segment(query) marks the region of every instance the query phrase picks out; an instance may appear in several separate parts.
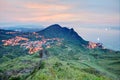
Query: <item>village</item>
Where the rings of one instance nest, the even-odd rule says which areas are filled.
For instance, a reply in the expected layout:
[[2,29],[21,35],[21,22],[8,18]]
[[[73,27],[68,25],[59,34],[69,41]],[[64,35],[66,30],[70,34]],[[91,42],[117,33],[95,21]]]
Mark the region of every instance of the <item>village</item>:
[[[43,49],[43,45],[47,48],[49,48],[53,45],[55,44],[60,45],[62,40],[62,39],[57,38],[53,38],[49,39],[49,38],[46,39],[42,36],[43,37],[39,36],[38,35],[39,34],[33,33],[37,39],[39,37],[42,39],[40,41],[39,39],[37,40],[32,41],[29,39],[24,37],[18,36],[15,37],[7,40],[2,40],[4,46],[15,46],[19,45],[19,46],[29,50],[28,54],[29,53],[30,54],[34,54],[34,53]],[[37,38],[36,36],[37,35]]]
[[[50,48],[51,46],[52,45],[56,43],[58,45],[60,45],[63,39],[55,38],[47,38],[47,39],[35,32],[31,33],[27,34],[29,35],[24,34],[20,36],[16,36],[13,38],[6,40],[2,40],[4,46],[14,46],[19,45],[19,46],[29,50],[28,53],[30,54],[34,54],[34,53],[43,49],[42,45],[43,47],[43,45],[47,47],[45,48]],[[96,43],[89,41],[88,46],[87,44],[87,48],[91,49],[98,48],[103,48],[102,44],[100,43]],[[5,34],[17,34],[14,32],[8,32]],[[31,38],[34,39],[36,40],[31,40]]]
[[98,48],[102,48],[103,49],[104,48],[102,44],[103,43],[99,43],[91,42],[89,41],[87,48],[91,49]]

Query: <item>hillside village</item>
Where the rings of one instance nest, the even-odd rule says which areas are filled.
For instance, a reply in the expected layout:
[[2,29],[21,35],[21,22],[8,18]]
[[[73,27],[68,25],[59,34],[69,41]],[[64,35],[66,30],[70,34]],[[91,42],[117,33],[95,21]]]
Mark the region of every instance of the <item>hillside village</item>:
[[2,40],[4,46],[14,46],[19,45],[21,47],[25,48],[29,50],[29,54],[32,54],[43,49],[42,47],[43,45],[47,47],[45,48],[50,48],[53,44],[60,45],[62,41],[63,40],[58,38],[54,38],[48,39],[42,38],[42,40],[31,41],[30,39],[18,36],[15,37],[7,40]]
[[[45,48],[50,48],[51,46],[52,45],[56,43],[58,45],[60,45],[61,44],[63,39],[55,38],[47,38],[47,39],[40,35],[36,32],[29,33],[25,34],[27,33],[22,33],[22,35],[19,35],[19,32],[6,32],[6,34],[10,34],[17,35],[13,38],[11,38],[6,40],[2,40],[4,46],[14,46],[19,45],[19,46],[29,50],[28,54],[29,53],[30,54],[34,54],[34,53],[43,49],[42,46],[44,45],[47,47]],[[89,41],[88,45],[86,47],[90,49],[99,48],[103,48],[102,44],[100,43],[96,43]]]
[[89,41],[89,43],[87,47],[91,49],[98,48],[102,48],[103,49],[104,48],[102,44],[103,43],[97,43]]

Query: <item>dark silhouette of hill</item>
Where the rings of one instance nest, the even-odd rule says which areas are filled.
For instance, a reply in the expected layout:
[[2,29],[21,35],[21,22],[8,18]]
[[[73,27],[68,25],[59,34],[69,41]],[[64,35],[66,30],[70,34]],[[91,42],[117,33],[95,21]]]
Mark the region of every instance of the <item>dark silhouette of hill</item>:
[[53,24],[55,25],[52,25],[42,30],[37,32],[38,33],[41,35],[42,35],[46,38],[61,38],[68,42],[69,42],[80,45],[87,45],[88,43],[88,41],[86,41],[80,36],[75,32],[73,28],[69,29],[66,27],[61,27],[61,26],[57,24]]
[[1,40],[8,39],[12,37],[14,36],[11,34],[7,34],[7,32],[16,32],[12,30],[8,30],[0,29],[0,42],[1,44]]

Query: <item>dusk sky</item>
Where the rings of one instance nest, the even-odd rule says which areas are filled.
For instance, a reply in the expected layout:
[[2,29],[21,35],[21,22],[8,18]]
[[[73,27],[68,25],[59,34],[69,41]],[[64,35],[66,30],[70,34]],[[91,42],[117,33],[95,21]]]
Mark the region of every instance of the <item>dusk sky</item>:
[[63,26],[80,27],[78,26],[85,27],[89,27],[94,26],[101,27],[108,26],[119,27],[120,25],[120,0],[0,0],[0,26],[11,25],[30,24],[37,24],[41,25],[46,26],[57,23]]
[[86,40],[103,43],[105,46],[105,47],[116,50],[120,50],[120,7],[120,0],[0,0],[0,27],[10,26],[23,25],[38,25],[46,27],[53,24],[59,24],[62,26],[68,27],[71,28],[71,27],[75,29],[80,36]]

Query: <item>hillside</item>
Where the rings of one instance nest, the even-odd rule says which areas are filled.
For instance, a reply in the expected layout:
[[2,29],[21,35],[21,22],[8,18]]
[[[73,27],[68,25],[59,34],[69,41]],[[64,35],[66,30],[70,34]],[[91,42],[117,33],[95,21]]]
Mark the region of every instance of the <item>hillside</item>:
[[61,27],[61,26],[57,24],[53,24],[55,25],[52,25],[41,31],[37,32],[38,33],[41,35],[42,35],[46,38],[57,38],[55,37],[65,39],[65,41],[75,43],[73,44],[86,45],[88,44],[88,41],[83,40],[82,37],[81,37],[75,32],[73,28],[69,29],[65,27]]
[[[120,51],[115,51],[103,48],[98,46],[98,43],[89,43],[91,42],[85,40],[74,31],[74,29],[69,29],[61,26],[57,24],[50,26],[43,30],[37,32],[29,33],[23,33],[19,32],[11,31],[1,30],[3,36],[1,37],[0,52],[0,80],[119,80],[120,70],[119,65],[120,67]],[[94,45],[96,46],[94,48],[93,44]]]

